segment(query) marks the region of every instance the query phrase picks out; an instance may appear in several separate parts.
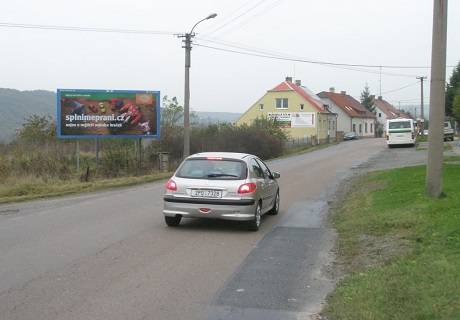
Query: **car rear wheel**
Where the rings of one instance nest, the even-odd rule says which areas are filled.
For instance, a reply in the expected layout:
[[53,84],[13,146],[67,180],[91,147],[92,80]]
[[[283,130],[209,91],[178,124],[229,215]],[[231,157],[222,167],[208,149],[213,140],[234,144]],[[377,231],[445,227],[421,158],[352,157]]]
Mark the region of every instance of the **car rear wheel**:
[[277,215],[279,212],[280,201],[279,190],[276,195],[276,196],[273,207],[269,212],[270,215]]
[[167,216],[165,216],[165,220],[166,224],[170,227],[175,227],[179,225],[182,217],[179,215],[177,215],[173,217]]
[[259,202],[257,206],[255,211],[254,218],[248,222],[248,229],[251,231],[258,231],[261,223],[261,203]]

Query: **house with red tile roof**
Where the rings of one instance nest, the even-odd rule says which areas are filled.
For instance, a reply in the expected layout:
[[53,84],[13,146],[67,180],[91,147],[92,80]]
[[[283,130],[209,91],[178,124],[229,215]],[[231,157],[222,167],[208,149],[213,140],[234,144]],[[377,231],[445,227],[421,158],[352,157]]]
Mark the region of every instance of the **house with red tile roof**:
[[281,82],[273,88],[269,90],[259,99],[237,120],[236,125],[249,124],[257,118],[265,118],[273,120],[293,138],[313,138],[318,142],[326,141],[328,139],[336,139],[337,115],[328,110],[321,99],[302,84],[300,80],[293,81],[292,77],[286,77],[285,81]]
[[384,131],[386,127],[386,123],[388,119],[405,118],[411,119],[412,118],[409,114],[402,112],[396,108],[387,101],[382,98],[380,95],[378,98],[374,100],[374,104],[376,116],[378,122],[382,127]]
[[361,103],[351,96],[346,94],[346,91],[341,91],[341,93],[336,93],[334,88],[330,88],[330,91],[324,91],[318,94],[324,103],[329,106],[329,110],[337,114],[338,115],[337,122],[337,131],[340,131],[344,133],[351,132],[355,132],[358,136],[365,137],[375,137],[375,126],[376,118],[374,114],[366,109]]

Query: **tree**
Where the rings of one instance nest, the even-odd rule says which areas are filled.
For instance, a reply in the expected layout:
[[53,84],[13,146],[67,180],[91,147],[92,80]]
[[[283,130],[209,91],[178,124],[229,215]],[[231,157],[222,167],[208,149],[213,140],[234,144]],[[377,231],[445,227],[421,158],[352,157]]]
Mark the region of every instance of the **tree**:
[[460,119],[460,87],[457,91],[455,96],[453,100],[452,111],[453,115],[456,119]]
[[54,120],[49,116],[43,116],[33,115],[25,119],[25,122],[21,128],[19,129],[17,134],[19,139],[25,142],[38,143],[42,143],[54,139],[56,135],[56,126]]
[[[183,126],[183,115],[184,111],[183,106],[179,105],[178,101],[176,97],[170,98],[167,96],[163,96],[163,106],[161,114],[161,125],[166,127]],[[193,110],[190,114],[190,122],[193,127],[199,123],[199,117]]]
[[361,94],[361,103],[365,108],[371,112],[373,112],[375,111],[374,100],[374,96],[371,95],[370,90],[370,89],[367,83],[366,84],[362,93]]
[[454,69],[448,85],[447,84],[446,88],[445,111],[447,116],[454,116],[459,120],[460,120],[460,116],[455,114],[453,109],[454,107],[454,100],[460,88],[460,61],[455,69]]
[[170,98],[167,96],[163,96],[163,108],[161,114],[161,126],[172,127],[178,125],[180,120],[183,118],[183,106],[179,105],[178,101],[176,97]]

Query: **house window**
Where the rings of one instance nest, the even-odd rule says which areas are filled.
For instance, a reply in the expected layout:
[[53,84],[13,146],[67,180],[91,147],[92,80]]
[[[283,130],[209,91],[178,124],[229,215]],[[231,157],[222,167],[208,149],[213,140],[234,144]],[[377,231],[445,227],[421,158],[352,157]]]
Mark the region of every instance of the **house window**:
[[300,110],[304,110],[304,104],[300,104]]
[[370,133],[373,133],[373,125],[371,122],[370,127]]
[[362,133],[362,124],[359,124],[359,133]]
[[379,119],[382,115],[381,112],[380,114],[379,112]]
[[353,132],[357,133],[356,132],[356,124],[353,124]]
[[288,109],[288,99],[286,98],[276,98],[276,108],[279,109]]
[[264,105],[262,104],[260,104],[259,107],[260,110],[263,110],[264,109]]
[[369,124],[365,123],[365,133],[369,132],[368,131],[368,125]]
[[331,130],[331,122],[329,119],[328,124],[328,130]]

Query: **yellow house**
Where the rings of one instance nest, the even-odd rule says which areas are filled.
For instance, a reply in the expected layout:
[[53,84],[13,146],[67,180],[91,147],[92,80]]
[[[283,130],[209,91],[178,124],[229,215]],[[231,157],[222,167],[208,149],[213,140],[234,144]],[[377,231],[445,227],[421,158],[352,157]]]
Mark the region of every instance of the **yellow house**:
[[277,123],[294,139],[301,138],[309,138],[315,140],[319,143],[326,141],[329,139],[334,140],[336,137],[337,115],[329,111],[320,98],[301,85],[301,80],[296,80],[294,84],[291,77],[286,77],[285,81],[279,84],[274,88],[270,90],[247,110],[236,122],[237,125],[250,124],[254,119],[259,118],[276,119]]

